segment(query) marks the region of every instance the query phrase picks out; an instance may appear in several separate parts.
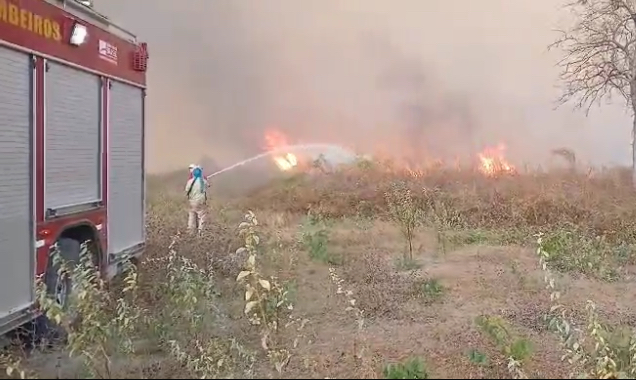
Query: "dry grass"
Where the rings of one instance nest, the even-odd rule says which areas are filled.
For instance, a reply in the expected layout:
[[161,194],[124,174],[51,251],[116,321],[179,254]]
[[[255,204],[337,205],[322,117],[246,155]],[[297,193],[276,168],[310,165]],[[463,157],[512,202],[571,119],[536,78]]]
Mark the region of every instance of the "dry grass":
[[[211,223],[203,237],[183,235],[186,216],[178,178],[152,178],[149,187],[148,252],[138,271],[130,269],[122,286],[111,289],[90,276],[90,265],[73,272],[82,296],[72,304],[83,311],[79,322],[42,299],[52,317],[56,317],[71,331],[66,345],[34,349],[25,354],[7,353],[4,364],[27,377],[170,378],[484,378],[562,378],[583,373],[593,377],[636,377],[634,326],[636,319],[633,287],[636,235],[636,195],[620,170],[580,174],[568,171],[487,178],[470,171],[434,171],[416,176],[389,171],[385,164],[351,166],[332,173],[296,174],[229,201],[218,194],[210,206]],[[255,212],[245,219],[246,209]]]

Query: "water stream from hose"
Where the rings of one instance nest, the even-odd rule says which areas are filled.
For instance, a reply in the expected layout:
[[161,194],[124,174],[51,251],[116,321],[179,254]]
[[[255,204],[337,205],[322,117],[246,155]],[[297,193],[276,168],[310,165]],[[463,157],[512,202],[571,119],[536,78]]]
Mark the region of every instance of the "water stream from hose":
[[231,165],[207,176],[208,179],[215,176],[260,159],[266,157],[273,155],[271,154],[290,153],[300,151],[315,150],[320,152],[316,156],[322,153],[327,161],[346,161],[355,159],[355,154],[347,149],[337,145],[316,143],[318,144],[301,144],[285,146],[266,152],[259,154]]

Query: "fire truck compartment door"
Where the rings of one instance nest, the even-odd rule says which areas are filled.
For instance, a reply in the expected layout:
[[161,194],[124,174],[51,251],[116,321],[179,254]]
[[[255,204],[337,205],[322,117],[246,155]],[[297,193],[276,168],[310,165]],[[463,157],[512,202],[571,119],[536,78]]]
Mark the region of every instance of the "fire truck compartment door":
[[32,76],[33,70],[30,55],[0,47],[0,124],[0,197],[0,320],[10,314],[30,305],[33,299],[34,266],[33,193],[32,129],[32,117],[31,110],[33,95]]
[[144,242],[145,238],[144,192],[143,153],[143,90],[124,83],[113,81],[110,90],[109,100],[108,155],[108,221],[107,226],[109,253],[118,254]]
[[45,209],[54,209],[85,204],[101,200],[100,188],[101,168],[100,130],[101,124],[101,82],[98,76],[56,63],[48,62],[45,79]]

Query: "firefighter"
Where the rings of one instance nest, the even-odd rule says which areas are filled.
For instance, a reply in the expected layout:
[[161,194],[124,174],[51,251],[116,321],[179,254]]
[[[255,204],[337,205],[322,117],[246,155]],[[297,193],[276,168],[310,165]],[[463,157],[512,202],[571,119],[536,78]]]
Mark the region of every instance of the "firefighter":
[[206,216],[207,190],[209,185],[207,181],[203,176],[201,168],[197,166],[192,169],[192,177],[187,182],[185,188],[186,197],[188,198],[189,204],[188,231],[194,232],[197,228],[199,233],[203,230]]

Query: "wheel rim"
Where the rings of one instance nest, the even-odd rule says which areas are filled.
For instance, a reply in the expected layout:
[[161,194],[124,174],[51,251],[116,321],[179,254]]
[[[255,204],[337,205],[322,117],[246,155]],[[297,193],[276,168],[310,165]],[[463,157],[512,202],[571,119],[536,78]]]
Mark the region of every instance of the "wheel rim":
[[58,304],[63,307],[66,305],[68,290],[67,288],[68,286],[67,282],[63,273],[59,273],[56,279],[55,288],[55,299]]

